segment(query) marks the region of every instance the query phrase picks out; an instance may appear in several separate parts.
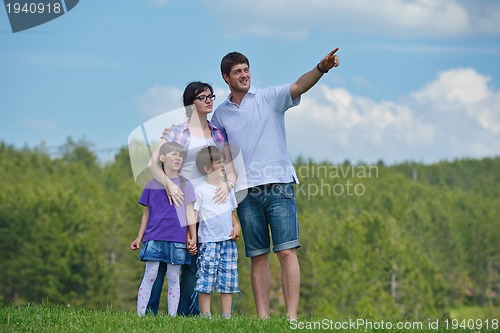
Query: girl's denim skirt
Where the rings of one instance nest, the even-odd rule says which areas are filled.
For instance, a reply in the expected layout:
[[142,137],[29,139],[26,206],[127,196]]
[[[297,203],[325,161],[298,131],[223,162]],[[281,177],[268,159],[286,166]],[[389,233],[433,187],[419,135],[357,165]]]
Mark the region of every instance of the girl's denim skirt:
[[169,264],[174,264],[178,265],[185,264],[191,264],[191,257],[188,251],[185,243],[166,241],[148,241],[143,243],[139,255],[139,259],[142,261],[148,261],[163,262]]

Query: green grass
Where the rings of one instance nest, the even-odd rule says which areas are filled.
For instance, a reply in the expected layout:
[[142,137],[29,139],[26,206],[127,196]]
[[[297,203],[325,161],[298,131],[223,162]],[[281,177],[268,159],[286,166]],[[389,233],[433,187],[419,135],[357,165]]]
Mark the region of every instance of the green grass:
[[482,307],[476,306],[462,306],[464,307],[453,308],[449,310],[450,316],[452,318],[461,319],[459,320],[468,319],[482,319],[484,320],[489,319],[493,319],[495,318],[500,320],[500,307],[490,307],[486,306]]
[[[59,307],[44,305],[33,305],[19,306],[7,305],[0,308],[0,332],[137,332],[160,332],[164,333],[173,332],[177,333],[218,332],[230,333],[235,332],[284,332],[297,331],[304,332],[311,331],[314,326],[325,331],[332,326],[341,322],[347,323],[350,319],[333,321],[323,318],[302,318],[297,322],[292,324],[282,317],[272,317],[266,321],[250,316],[234,316],[230,321],[217,317],[210,320],[197,317],[185,318],[181,317],[173,318],[163,315],[155,317],[150,316],[138,318],[135,313],[112,310],[92,310],[83,308]],[[349,328],[336,330],[342,332],[445,332],[498,332],[498,329],[491,329],[472,330],[459,328],[446,330],[443,324],[439,329],[427,328],[428,322],[423,321],[423,329],[408,329],[398,330],[394,326],[392,330],[379,328],[358,327],[358,329]]]

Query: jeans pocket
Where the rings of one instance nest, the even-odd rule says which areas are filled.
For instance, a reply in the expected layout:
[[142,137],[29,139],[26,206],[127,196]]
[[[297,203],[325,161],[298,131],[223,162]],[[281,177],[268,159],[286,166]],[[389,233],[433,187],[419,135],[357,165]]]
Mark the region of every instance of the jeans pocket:
[[139,259],[142,260],[143,260],[148,248],[148,243],[150,242],[144,242],[141,247],[140,250],[139,255]]
[[184,262],[186,257],[187,252],[187,248],[185,243],[173,243],[172,249],[172,253],[173,261],[176,262]]

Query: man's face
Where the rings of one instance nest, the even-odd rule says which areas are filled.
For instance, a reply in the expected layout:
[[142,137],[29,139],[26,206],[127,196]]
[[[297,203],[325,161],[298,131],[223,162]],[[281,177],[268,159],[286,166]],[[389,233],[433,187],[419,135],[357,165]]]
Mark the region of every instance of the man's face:
[[231,92],[241,92],[245,93],[248,92],[250,85],[250,70],[248,64],[238,64],[233,66],[228,76],[224,74],[224,78],[228,84]]

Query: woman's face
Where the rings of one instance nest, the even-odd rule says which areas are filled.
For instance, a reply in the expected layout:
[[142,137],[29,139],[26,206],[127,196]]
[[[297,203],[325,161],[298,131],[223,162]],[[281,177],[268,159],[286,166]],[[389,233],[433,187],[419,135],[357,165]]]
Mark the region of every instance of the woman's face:
[[197,112],[203,114],[208,114],[212,112],[213,110],[213,99],[215,99],[215,95],[211,93],[210,89],[206,88],[205,90],[197,94],[194,100],[194,106]]

